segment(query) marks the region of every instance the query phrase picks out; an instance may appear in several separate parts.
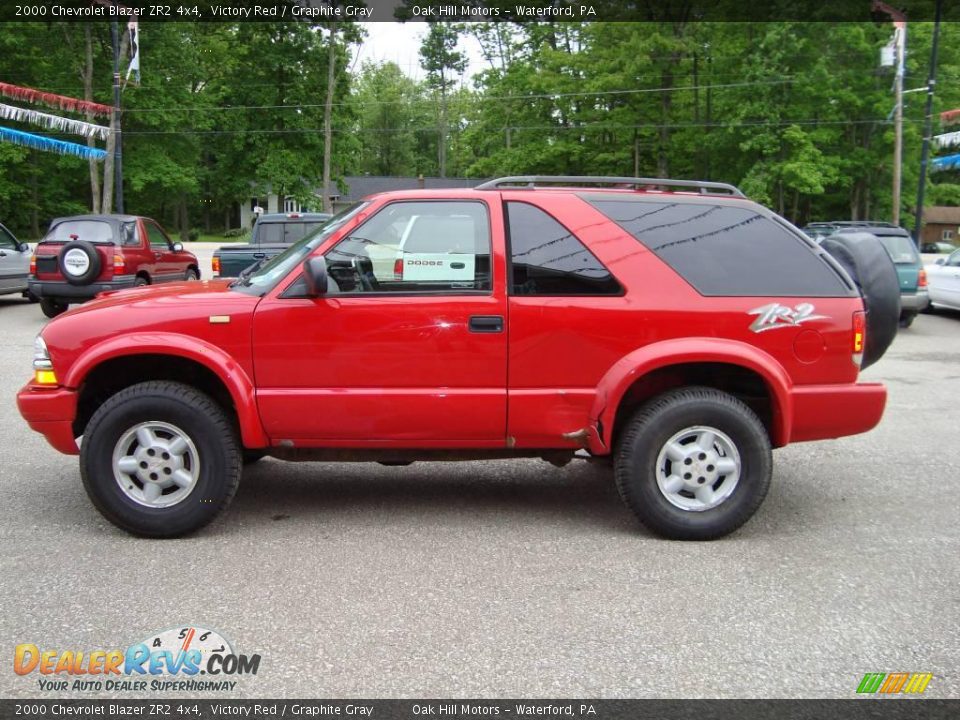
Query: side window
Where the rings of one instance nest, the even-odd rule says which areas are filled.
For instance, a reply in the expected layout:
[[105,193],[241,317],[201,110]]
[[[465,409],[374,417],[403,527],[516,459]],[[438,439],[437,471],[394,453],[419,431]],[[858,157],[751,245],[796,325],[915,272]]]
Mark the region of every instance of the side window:
[[170,249],[170,242],[157,225],[151,222],[145,222],[144,224],[146,228],[151,249],[156,250],[166,250]]
[[4,228],[0,226],[0,249],[7,250],[18,250],[18,244],[10,233]]
[[506,205],[512,268],[511,295],[567,296],[572,295],[617,295],[622,291],[619,283],[582,242],[550,215],[533,205],[523,202],[508,202]]
[[838,275],[810,242],[794,235],[784,226],[748,206],[711,204],[699,202],[652,200],[592,194],[581,196],[659,257],[704,296],[764,296],[835,297],[844,296],[849,292]]
[[491,285],[490,238],[488,212],[484,203],[472,201],[412,201],[390,203],[327,253],[326,262],[333,292],[369,292],[490,291]]
[[960,251],[956,251],[950,255],[947,260],[946,265],[954,267],[960,267]]
[[131,223],[124,223],[121,227],[121,245],[128,247],[135,247],[140,245],[140,242],[137,230],[137,223],[129,222]]

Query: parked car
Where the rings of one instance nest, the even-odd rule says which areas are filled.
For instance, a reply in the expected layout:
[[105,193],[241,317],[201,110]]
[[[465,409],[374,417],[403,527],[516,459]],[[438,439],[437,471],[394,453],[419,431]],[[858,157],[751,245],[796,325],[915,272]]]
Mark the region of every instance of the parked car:
[[942,254],[944,253],[949,254],[958,249],[957,246],[947,242],[930,242],[922,245],[921,251],[926,254]]
[[927,272],[930,303],[928,310],[933,311],[935,307],[941,307],[960,310],[960,249],[956,249],[948,258],[938,258],[934,264],[926,267]]
[[184,250],[182,244],[172,242],[159,224],[148,218],[131,215],[82,215],[54,219],[45,237],[36,247],[28,283],[30,292],[40,299],[41,308],[46,316],[52,318],[66,311],[70,304],[86,302],[100,293],[138,286],[200,278],[199,263],[193,254]]
[[212,266],[215,277],[237,277],[245,270],[258,262],[264,262],[281,253],[291,245],[319,228],[333,216],[328,213],[282,213],[261,215],[254,224],[250,244],[227,244],[214,251]]
[[[583,457],[612,461],[616,485],[629,508],[652,530],[671,539],[711,539],[733,532],[758,510],[772,479],[772,447],[866,432],[880,421],[887,396],[883,384],[858,382],[859,370],[877,361],[897,333],[898,287],[891,261],[876,238],[836,238],[845,266],[783,220],[726,184],[656,179],[520,177],[491,181],[473,189],[413,190],[370,196],[243,278],[112,293],[47,324],[35,341],[34,377],[17,396],[21,414],[55,449],[80,456],[81,477],[92,502],[114,524],[136,535],[179,536],[206,525],[228,505],[238,486],[242,463],[268,455],[285,460],[408,462],[538,457],[560,466]],[[377,277],[374,260],[401,252],[397,231],[415,218],[439,227],[429,254],[472,255],[469,276],[451,264],[425,274]]]
[[901,311],[899,325],[904,328],[910,327],[919,312],[923,311],[929,304],[927,285],[927,275],[913,240],[905,229],[888,223],[860,221],[831,223],[836,226],[834,234],[868,233],[876,237],[882,242],[895,266],[899,278]]
[[16,238],[4,225],[0,224],[0,295],[18,293],[33,299],[28,293],[27,280],[30,264],[30,247],[25,243],[19,242]]

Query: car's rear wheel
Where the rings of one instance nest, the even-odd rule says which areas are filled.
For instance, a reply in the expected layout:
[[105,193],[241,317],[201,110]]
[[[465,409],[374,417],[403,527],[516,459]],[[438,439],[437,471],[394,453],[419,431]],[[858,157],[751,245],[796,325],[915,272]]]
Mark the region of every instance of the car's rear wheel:
[[67,311],[69,306],[66,304],[51,298],[42,298],[40,301],[40,306],[41,310],[45,316],[52,319]]
[[766,431],[754,412],[738,399],[712,388],[694,387],[671,391],[651,400],[636,412],[620,437],[615,456],[616,483],[622,499],[647,528],[667,538],[687,540],[709,540],[727,535],[745,523],[761,505],[769,487],[772,471],[771,447]]
[[152,537],[175,537],[197,530],[212,521],[230,502],[238,486],[241,468],[241,456],[235,430],[222,408],[206,395],[186,385],[173,382],[150,381],[127,388],[108,399],[94,414],[85,430],[80,461],[84,487],[95,506],[112,523],[133,534]]
[[185,274],[185,281],[195,281],[199,280],[199,276],[196,270],[192,268],[188,268]]
[[146,286],[150,284],[148,279],[142,276],[138,276],[135,280],[134,285],[136,287]]

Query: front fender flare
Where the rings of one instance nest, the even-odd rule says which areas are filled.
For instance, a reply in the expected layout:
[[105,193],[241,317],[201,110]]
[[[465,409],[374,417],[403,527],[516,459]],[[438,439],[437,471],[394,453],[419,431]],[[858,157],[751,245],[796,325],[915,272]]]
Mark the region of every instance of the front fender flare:
[[258,412],[254,385],[244,370],[234,358],[215,345],[194,337],[173,333],[140,332],[109,339],[90,348],[72,365],[63,382],[66,387],[77,388],[94,368],[106,361],[121,357],[139,355],[164,355],[180,357],[194,361],[210,370],[223,382],[231,396],[236,409],[237,421],[244,446],[254,448],[269,446],[269,440],[263,428]]
[[600,452],[610,452],[617,410],[624,396],[633,383],[648,373],[669,366],[692,363],[722,363],[739,366],[754,371],[763,378],[772,400],[772,445],[779,447],[786,444],[790,436],[792,416],[791,379],[782,366],[769,354],[751,345],[739,341],[702,337],[695,337],[662,341],[645,346],[630,353],[611,366],[599,383],[590,415],[590,424],[602,428],[599,438],[603,446]]

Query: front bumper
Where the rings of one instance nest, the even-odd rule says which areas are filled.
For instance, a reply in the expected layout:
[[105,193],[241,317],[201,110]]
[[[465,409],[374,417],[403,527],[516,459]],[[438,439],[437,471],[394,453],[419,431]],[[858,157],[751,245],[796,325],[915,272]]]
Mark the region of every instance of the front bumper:
[[791,391],[792,411],[787,435],[789,443],[835,438],[864,433],[874,428],[881,420],[885,407],[887,395],[886,387],[878,383],[860,383],[856,384],[795,386]]
[[909,294],[901,294],[901,312],[914,313],[924,310],[929,304],[929,298],[928,291],[924,290],[920,290],[915,293]]
[[73,422],[76,416],[77,406],[77,394],[75,390],[60,387],[50,388],[29,383],[17,394],[17,406],[22,416],[33,430],[43,435],[51,446],[63,454],[78,455],[79,451],[73,432]]
[[33,278],[28,279],[28,290],[35,296],[39,298],[50,298],[74,302],[92,299],[101,292],[115,291],[135,287],[136,278],[132,276],[122,276],[109,281],[95,282],[88,285],[73,285],[65,281],[38,280]]

